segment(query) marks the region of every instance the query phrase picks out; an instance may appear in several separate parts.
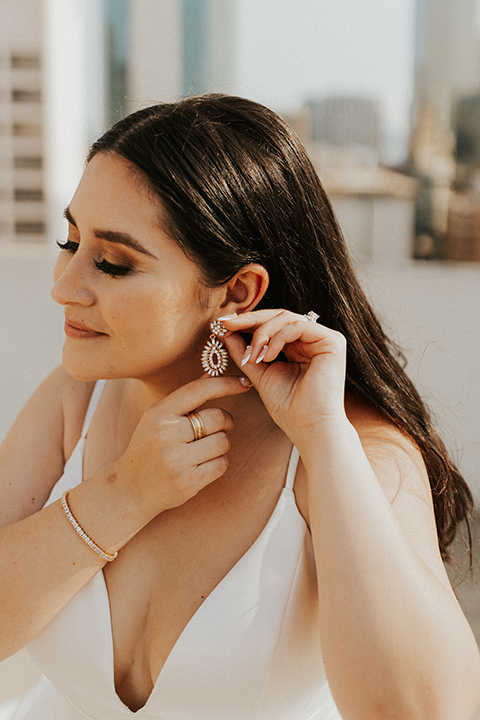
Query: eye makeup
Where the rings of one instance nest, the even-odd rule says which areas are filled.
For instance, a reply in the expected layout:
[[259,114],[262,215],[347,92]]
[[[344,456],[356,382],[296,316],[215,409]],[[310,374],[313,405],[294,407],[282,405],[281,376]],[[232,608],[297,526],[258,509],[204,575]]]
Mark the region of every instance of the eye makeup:
[[[93,262],[96,268],[103,273],[112,277],[118,277],[125,276],[131,272],[132,268],[127,265],[115,264],[110,262],[105,259],[99,260],[94,259]],[[60,249],[68,252],[73,255],[78,250],[79,243],[78,243],[68,239],[63,243],[57,240],[57,244]]]

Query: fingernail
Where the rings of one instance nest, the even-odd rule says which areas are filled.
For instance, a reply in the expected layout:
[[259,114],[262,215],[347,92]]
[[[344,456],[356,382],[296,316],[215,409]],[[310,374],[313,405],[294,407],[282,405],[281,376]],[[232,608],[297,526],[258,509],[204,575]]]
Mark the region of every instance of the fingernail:
[[245,365],[248,361],[251,355],[251,346],[247,346],[245,350],[244,355],[241,362],[241,366]]
[[237,313],[232,313],[234,314],[231,314],[219,317],[218,320],[221,321],[229,320],[234,318],[237,317]]
[[239,377],[239,380],[242,385],[247,388],[251,388],[253,385],[251,381],[246,377],[242,376],[243,377]]
[[259,364],[264,358],[268,350],[268,345],[265,345],[259,355],[256,360],[256,364]]

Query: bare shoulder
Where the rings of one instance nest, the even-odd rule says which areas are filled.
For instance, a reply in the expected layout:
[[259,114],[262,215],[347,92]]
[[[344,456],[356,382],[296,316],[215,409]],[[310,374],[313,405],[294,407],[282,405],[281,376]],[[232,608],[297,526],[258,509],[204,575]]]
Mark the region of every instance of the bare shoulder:
[[415,442],[372,406],[360,397],[349,394],[346,398],[346,412],[349,420],[355,428],[367,456],[392,504],[400,493],[411,493],[431,505],[431,492],[427,473],[421,452]]
[[446,587],[450,586],[440,554],[433,502],[428,475],[421,452],[413,440],[363,400],[355,397],[349,397],[346,402],[347,414],[359,437],[365,452],[378,480],[391,504],[393,511],[412,547],[416,553]]
[[[389,501],[397,513],[409,515],[411,504],[421,508],[422,513],[428,517],[430,525],[433,518],[433,504],[429,480],[422,454],[413,440],[399,429],[388,419],[362,398],[349,394],[344,401],[348,419],[355,429],[360,440],[364,451]],[[295,483],[298,505],[308,524],[307,477],[302,463]]]
[[[364,451],[379,483],[391,505],[393,512],[412,548],[425,564],[448,589],[450,586],[441,557],[439,549],[433,502],[428,475],[421,452],[412,439],[365,401],[353,396],[348,396],[345,403],[347,416],[359,436]],[[310,511],[308,504],[307,479],[305,468],[301,462],[295,483],[295,493],[299,509],[308,524]]]
[[64,465],[76,442],[75,435],[80,436],[82,419],[94,384],[76,381],[60,366],[50,374],[35,391],[22,410],[0,447],[0,490],[3,499],[0,511],[0,526],[7,525],[31,514],[42,507],[55,483],[62,474]]

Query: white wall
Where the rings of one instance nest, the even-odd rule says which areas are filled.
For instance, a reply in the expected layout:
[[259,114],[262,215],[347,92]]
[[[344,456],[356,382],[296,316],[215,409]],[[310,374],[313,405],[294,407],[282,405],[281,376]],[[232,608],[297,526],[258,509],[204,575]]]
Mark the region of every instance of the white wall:
[[39,37],[42,26],[42,19],[43,3],[36,0],[2,0],[1,7],[0,37],[3,51],[7,47],[13,49],[21,48],[27,50],[37,51],[41,44]]
[[62,308],[57,307],[49,295],[55,254],[52,249],[43,248],[0,246],[0,354],[1,360],[0,383],[0,439],[4,435],[26,400],[48,372],[61,362],[61,351],[63,340]]
[[400,196],[379,195],[331,194],[332,200],[337,218],[351,252],[360,262],[383,262],[394,263],[403,262],[411,257],[412,252],[415,204],[414,199]]
[[399,342],[408,359],[407,369],[434,414],[445,441],[480,502],[480,265],[412,262],[397,265],[379,264],[365,265],[359,270],[367,293],[383,319],[385,328],[392,338]]
[[[447,444],[457,458],[480,502],[480,265],[451,265],[407,262],[403,264],[374,264],[361,266],[360,273],[368,294],[384,318],[391,335],[401,343],[408,357],[410,375],[417,381],[443,430]],[[0,439],[4,435],[22,405],[43,377],[60,362],[63,337],[63,311],[56,307],[49,295],[53,262],[51,251],[30,252],[23,248],[14,249],[0,248],[0,331],[2,360],[0,378]]]

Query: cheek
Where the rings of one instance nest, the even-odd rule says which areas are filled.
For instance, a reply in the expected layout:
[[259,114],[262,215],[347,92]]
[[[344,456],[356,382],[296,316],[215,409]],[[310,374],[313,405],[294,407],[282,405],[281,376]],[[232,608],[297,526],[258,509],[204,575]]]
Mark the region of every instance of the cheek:
[[169,334],[170,320],[173,314],[172,305],[168,299],[168,295],[155,292],[155,288],[143,287],[127,292],[120,290],[111,294],[107,299],[104,295],[102,305],[102,313],[105,319],[117,336],[136,342],[142,342],[146,339],[152,339],[162,334]]
[[199,335],[204,336],[208,328],[209,312],[199,304],[197,283],[187,281],[176,273],[175,278],[146,276],[135,278],[125,286],[120,284],[111,286],[111,293],[103,295],[101,301],[103,317],[117,336],[124,339],[130,346],[131,342],[144,344],[146,340],[153,346],[162,343],[164,347],[195,343]]
[[123,297],[111,306],[111,321],[115,331],[122,335],[126,345],[133,346],[145,352],[182,354],[198,344],[200,337],[203,341],[209,319],[195,301],[193,295],[175,287],[163,286],[160,293],[157,287],[149,288],[147,292],[138,293],[127,298]]

